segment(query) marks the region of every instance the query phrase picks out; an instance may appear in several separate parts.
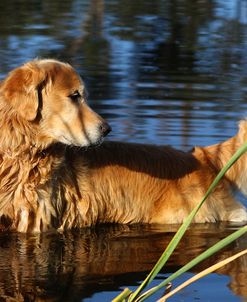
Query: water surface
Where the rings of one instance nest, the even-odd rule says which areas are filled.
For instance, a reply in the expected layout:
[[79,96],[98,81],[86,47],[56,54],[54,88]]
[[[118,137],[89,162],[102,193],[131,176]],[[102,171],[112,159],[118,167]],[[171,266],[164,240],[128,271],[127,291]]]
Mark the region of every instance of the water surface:
[[[8,301],[7,297],[12,297],[19,301],[109,301],[117,295],[123,288],[128,287],[134,289],[151,269],[171,239],[177,226],[147,226],[143,225],[123,226],[116,225],[114,226],[101,226],[94,228],[87,228],[61,234],[52,233],[39,235],[5,234],[0,235],[1,258],[0,263],[0,296]],[[191,301],[197,299],[204,301],[240,301],[237,295],[246,297],[247,265],[247,257],[242,257],[202,281],[188,288],[171,301]],[[174,271],[210,246],[232,232],[236,227],[223,224],[213,224],[211,225],[197,225],[192,227],[182,241],[170,260],[167,266],[160,274],[158,279],[154,284],[162,280]],[[246,235],[215,256],[197,266],[193,273],[201,270],[233,254],[246,247]],[[172,284],[175,286],[192,275],[187,274]],[[150,301],[154,301],[153,297]]]
[[[216,143],[235,134],[238,121],[246,116],[247,108],[246,96],[247,70],[247,2],[242,0],[195,0],[167,0],[129,0],[55,1],[0,0],[0,78],[4,77],[9,70],[36,57],[51,57],[70,62],[85,80],[88,86],[91,106],[109,121],[113,129],[108,139],[157,144],[169,144],[186,150],[195,145],[206,145]],[[109,301],[126,286],[134,289],[146,275],[167,245],[175,230],[173,226],[99,226],[92,228],[60,234],[25,235],[0,234],[0,295],[3,301],[9,301],[11,296],[17,301]],[[185,290],[170,301],[247,301],[247,258],[243,257]],[[169,264],[158,277],[164,278],[202,251],[238,227],[225,224],[193,226],[175,253]],[[211,264],[246,247],[247,240],[245,236],[183,277],[180,281]]]

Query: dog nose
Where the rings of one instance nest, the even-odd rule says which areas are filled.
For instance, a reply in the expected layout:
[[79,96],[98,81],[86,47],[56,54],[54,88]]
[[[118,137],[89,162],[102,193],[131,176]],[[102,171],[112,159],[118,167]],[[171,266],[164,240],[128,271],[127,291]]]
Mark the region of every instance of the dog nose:
[[112,130],[111,128],[107,122],[103,122],[100,126],[100,130],[102,134],[104,137]]

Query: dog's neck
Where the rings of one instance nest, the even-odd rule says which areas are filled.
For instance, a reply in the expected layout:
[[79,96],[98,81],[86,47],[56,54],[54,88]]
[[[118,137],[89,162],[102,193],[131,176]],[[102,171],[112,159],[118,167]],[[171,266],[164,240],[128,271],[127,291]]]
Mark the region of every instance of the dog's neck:
[[[9,159],[13,161],[20,161],[27,160],[31,162],[44,159],[49,156],[57,153],[58,158],[61,154],[63,154],[65,150],[65,146],[61,144],[56,144],[49,146],[48,147],[44,149],[39,147],[34,144],[27,146],[23,144],[13,149],[11,148],[1,148],[0,146],[0,157],[2,160]],[[59,152],[56,151],[59,150]]]

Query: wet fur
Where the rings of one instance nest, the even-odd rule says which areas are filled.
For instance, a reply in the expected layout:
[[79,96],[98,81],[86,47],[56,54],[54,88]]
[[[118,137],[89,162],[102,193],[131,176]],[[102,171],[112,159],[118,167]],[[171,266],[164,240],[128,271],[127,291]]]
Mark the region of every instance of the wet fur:
[[[28,63],[10,73],[1,85],[0,90],[0,224],[1,230],[16,230],[20,232],[39,232],[54,229],[64,230],[89,226],[102,222],[117,223],[181,223],[193,208],[201,199],[217,174],[235,152],[246,140],[247,121],[242,121],[237,135],[222,143],[206,147],[197,147],[191,152],[182,152],[166,146],[163,147],[113,142],[107,142],[95,148],[86,149],[81,147],[99,144],[106,133],[106,123],[87,106],[83,95],[82,101],[74,105],[68,95],[77,89],[83,94],[84,84],[69,65],[53,60],[37,60]],[[236,221],[247,221],[246,209],[234,199],[233,190],[236,186],[246,194],[246,155],[244,155],[229,171],[205,203],[195,218],[195,222]]]

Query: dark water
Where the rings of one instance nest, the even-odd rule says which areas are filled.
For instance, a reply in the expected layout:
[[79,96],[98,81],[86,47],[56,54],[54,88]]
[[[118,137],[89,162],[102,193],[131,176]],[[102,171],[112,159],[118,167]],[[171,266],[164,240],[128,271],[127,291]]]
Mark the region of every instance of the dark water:
[[[108,139],[159,144],[170,144],[179,148],[188,149],[195,145],[204,145],[216,143],[234,134],[237,128],[237,121],[247,114],[247,0],[241,0],[151,0],[134,0],[50,1],[0,0],[0,78],[4,77],[9,70],[26,61],[38,57],[51,57],[70,62],[86,80],[89,89],[91,106],[109,121],[113,130]],[[154,264],[175,232],[174,226],[100,226],[96,228],[61,234],[28,235],[0,234],[0,301],[109,301],[126,286],[134,289]],[[247,301],[247,257],[243,257],[183,291],[169,301]],[[159,278],[163,278],[236,228],[220,223],[219,225],[197,225],[190,230]],[[246,247],[247,241],[246,235],[224,250],[200,265],[192,272],[178,280],[184,280],[192,274]]]

